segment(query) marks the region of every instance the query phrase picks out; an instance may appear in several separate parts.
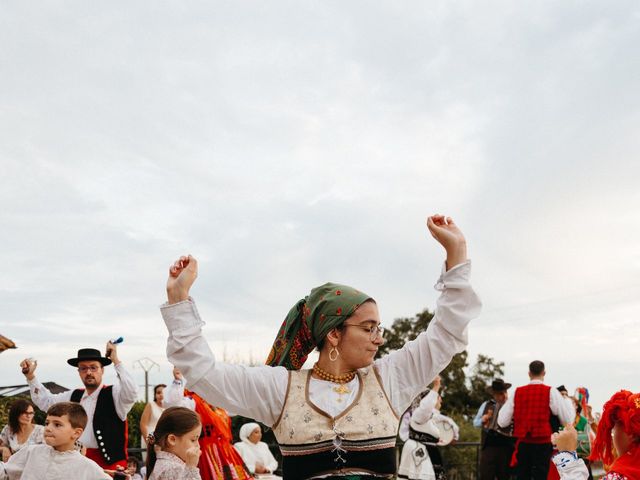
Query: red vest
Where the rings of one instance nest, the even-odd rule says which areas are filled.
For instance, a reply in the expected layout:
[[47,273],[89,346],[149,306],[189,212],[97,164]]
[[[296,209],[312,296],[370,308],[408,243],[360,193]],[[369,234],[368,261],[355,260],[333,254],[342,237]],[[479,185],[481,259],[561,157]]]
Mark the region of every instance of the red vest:
[[531,384],[516,388],[514,396],[514,436],[524,443],[550,443],[550,438],[552,431],[550,420],[551,416],[550,403],[550,391],[551,387],[543,384]]

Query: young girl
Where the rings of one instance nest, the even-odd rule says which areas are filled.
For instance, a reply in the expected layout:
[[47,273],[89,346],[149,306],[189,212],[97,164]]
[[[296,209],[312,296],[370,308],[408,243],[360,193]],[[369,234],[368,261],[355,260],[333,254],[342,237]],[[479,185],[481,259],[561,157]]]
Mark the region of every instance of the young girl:
[[155,431],[148,436],[147,443],[150,447],[147,456],[147,480],[202,480],[197,466],[200,455],[200,450],[198,441],[202,428],[199,416],[190,409],[182,407],[172,407],[165,410],[159,418]]

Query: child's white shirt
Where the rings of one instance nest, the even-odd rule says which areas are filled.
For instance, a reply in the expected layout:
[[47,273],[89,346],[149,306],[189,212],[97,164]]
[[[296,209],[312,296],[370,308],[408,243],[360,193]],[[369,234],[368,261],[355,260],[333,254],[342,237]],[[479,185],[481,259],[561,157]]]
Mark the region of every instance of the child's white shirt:
[[60,452],[45,444],[31,445],[22,449],[12,456],[8,462],[0,462],[0,480],[105,480],[110,478],[100,466],[75,450]]

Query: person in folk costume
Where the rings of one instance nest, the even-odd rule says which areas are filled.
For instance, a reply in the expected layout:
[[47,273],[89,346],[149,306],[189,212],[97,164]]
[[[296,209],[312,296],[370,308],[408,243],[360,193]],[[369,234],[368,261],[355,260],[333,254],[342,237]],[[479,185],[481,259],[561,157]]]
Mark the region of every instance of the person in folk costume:
[[278,466],[277,461],[271,452],[268,445],[261,441],[262,435],[262,430],[259,424],[254,422],[250,422],[242,425],[239,431],[239,435],[240,441],[234,444],[234,446],[251,472],[257,474],[272,474],[277,470]]
[[[106,356],[103,357],[99,350],[90,348],[79,349],[77,357],[66,360],[68,364],[77,368],[81,380],[85,388],[53,394],[34,376],[38,363],[27,358],[19,364],[29,384],[31,398],[34,404],[44,411],[56,403],[68,401],[80,403],[88,414],[88,424],[78,441],[86,448],[86,456],[105,469],[114,470],[119,467],[126,468],[128,455],[128,436],[127,415],[137,398],[137,386],[133,378],[119,358],[117,346],[108,341],[106,349]],[[117,378],[116,384],[107,386],[102,383],[104,367],[113,363]]]
[[[589,390],[585,387],[578,387],[575,392],[574,398],[576,403],[576,420],[574,424],[578,433],[578,453],[580,457],[585,459],[585,462],[590,470],[589,462],[587,458],[591,452],[591,446],[595,438],[595,433],[599,424],[592,414],[592,409],[588,402],[589,400]],[[584,433],[581,438],[580,432]]]
[[[575,418],[572,424],[577,433],[578,446],[577,451],[578,457],[582,458],[588,470],[588,480],[593,480],[591,466],[588,457],[590,453],[592,441],[596,437],[590,426],[594,423],[593,419],[589,420],[583,414],[583,405],[587,408],[588,395],[588,390],[584,387],[576,388],[576,396],[572,397],[568,396],[568,391],[563,384],[557,388],[565,400],[571,403],[571,405],[575,412]],[[557,469],[553,467],[553,457],[551,460],[552,466],[549,470],[547,480],[558,480],[560,477]],[[557,454],[557,449],[554,449],[553,455]]]
[[[544,384],[545,368],[543,361],[535,360],[529,364],[529,373],[530,383],[517,388],[513,396],[508,398],[498,415],[498,425],[503,428],[507,428],[513,420],[516,443],[511,465],[516,467],[516,475],[519,480],[546,480],[550,465],[550,461],[553,449],[550,439],[553,432],[558,430],[559,424],[566,424],[573,421],[575,413],[573,409],[563,398],[560,392],[556,389]],[[556,418],[557,426],[552,424],[552,417]]]
[[[437,425],[440,432],[441,432],[440,439],[440,443],[441,445],[458,442],[459,438],[459,427],[452,418],[441,413],[442,398],[440,395],[434,409],[432,419]],[[449,434],[445,433],[451,431],[451,438],[449,438]],[[448,442],[443,444],[443,441]]]
[[[167,287],[168,302],[160,309],[169,332],[167,351],[170,361],[182,370],[191,388],[208,401],[273,428],[283,456],[283,477],[287,479],[358,479],[391,478],[396,474],[395,446],[399,412],[404,412],[423,385],[429,384],[467,344],[467,323],[480,313],[481,303],[469,283],[470,265],[466,255],[466,240],[451,218],[435,215],[427,219],[428,230],[447,251],[445,267],[436,286],[442,293],[429,328],[401,349],[374,361],[378,348],[384,342],[377,305],[370,296],[349,286],[329,283],[313,289],[310,295],[296,302],[283,322],[265,366],[251,367],[225,364],[216,360],[202,334],[202,323],[189,291],[197,275],[197,262],[192,256],[182,257],[171,267]],[[319,358],[313,369],[299,371],[314,346],[319,349]]]
[[418,405],[414,403],[408,412],[409,416],[409,428],[408,437],[403,446],[397,478],[413,480],[433,480],[446,478],[442,458],[437,446],[440,436],[440,432],[434,420],[434,416],[440,397],[439,393],[442,381],[438,375],[434,381],[431,389],[417,397]]
[[500,427],[497,423],[499,412],[509,397],[508,390],[512,385],[497,377],[487,388],[487,392],[493,397],[481,405],[474,421],[474,427],[482,427],[481,440],[481,450],[479,480],[508,480],[511,474],[510,463],[515,441],[512,435],[513,431],[512,424],[505,428]]
[[199,414],[202,424],[202,434],[199,440],[201,452],[202,452],[198,464],[202,480],[244,480],[253,478],[239,454],[232,444],[233,437],[231,427],[231,419],[224,409],[211,406],[196,393],[185,389],[185,382],[180,370],[174,367],[173,374],[175,380],[165,389],[163,403],[164,408],[175,406],[187,407]]
[[[640,480],[640,393],[633,393],[627,390],[621,390],[613,395],[605,404],[604,409],[592,447],[592,451],[589,460],[594,461],[602,460],[607,472],[601,480]],[[553,459],[562,480],[587,480],[589,473],[583,460],[579,458],[576,451],[577,443],[577,431],[569,424],[565,429],[556,436],[555,440],[559,453],[555,455]]]
[[[155,427],[164,409],[163,404],[164,388],[166,388],[166,384],[158,384],[153,389],[153,399],[145,405],[145,407],[139,421],[139,426],[141,437],[141,449],[147,449],[146,440],[149,434],[155,430]],[[142,459],[146,461],[146,453],[143,452]]]

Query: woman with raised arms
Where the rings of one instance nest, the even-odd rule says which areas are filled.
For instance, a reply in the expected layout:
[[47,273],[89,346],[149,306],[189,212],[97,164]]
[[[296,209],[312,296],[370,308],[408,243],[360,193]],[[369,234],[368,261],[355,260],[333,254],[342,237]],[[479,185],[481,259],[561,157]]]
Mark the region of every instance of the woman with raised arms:
[[[469,282],[470,268],[464,235],[450,217],[434,215],[426,220],[431,235],[446,249],[446,261],[435,287],[440,293],[434,317],[426,331],[400,349],[374,361],[377,350],[384,343],[377,305],[374,299],[353,287],[331,283],[317,287],[292,307],[279,330],[265,366],[252,367],[226,364],[216,360],[202,334],[202,321],[189,291],[197,276],[197,261],[191,256],[182,257],[171,266],[167,287],[168,302],[160,308],[169,332],[167,351],[169,361],[181,370],[188,381],[188,387],[209,402],[236,414],[252,418],[273,428],[283,455],[283,475],[285,479],[305,480],[318,478],[342,480],[392,478],[396,473],[395,441],[400,415],[417,395],[448,365],[452,357],[467,347],[467,324],[480,314],[481,304]],[[312,348],[319,350],[319,359],[312,369],[300,370]]]

